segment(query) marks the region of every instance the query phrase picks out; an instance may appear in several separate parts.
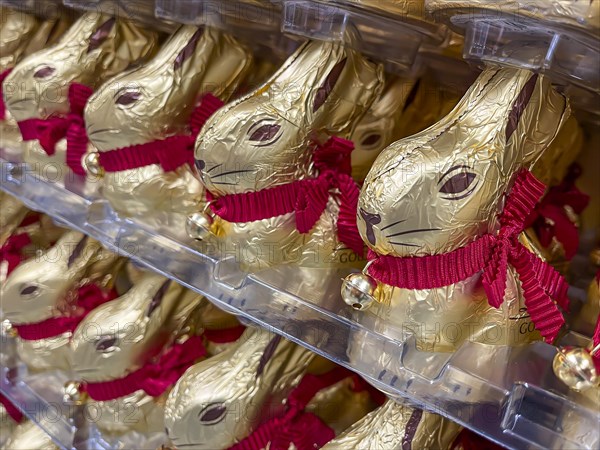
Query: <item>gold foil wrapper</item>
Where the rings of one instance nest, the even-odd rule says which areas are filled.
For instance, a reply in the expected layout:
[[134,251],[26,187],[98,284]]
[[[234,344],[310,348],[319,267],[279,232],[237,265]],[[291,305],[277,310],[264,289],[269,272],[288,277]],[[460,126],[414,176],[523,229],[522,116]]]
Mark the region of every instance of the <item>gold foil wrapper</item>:
[[235,346],[226,351],[193,366],[181,377],[169,395],[165,410],[165,425],[170,439],[176,447],[195,449],[227,448],[249,435],[261,421],[281,411],[283,407],[282,401],[293,387],[297,385],[314,356],[311,352],[265,330],[247,329]]
[[[215,29],[184,26],[175,33],[150,62],[136,69],[110,79],[89,101],[86,107],[85,116],[88,135],[92,143],[101,152],[163,139],[173,135],[190,133],[188,124],[190,115],[202,94],[211,93],[225,101],[233,94],[251,67],[252,57],[248,50],[231,36]],[[103,179],[104,195],[117,211],[128,216],[141,217],[155,227],[178,231],[183,235],[187,215],[202,208],[204,193],[202,186],[187,164],[167,173],[157,164],[140,168],[105,174]]]
[[[452,112],[430,128],[388,146],[376,160],[364,183],[359,200],[358,228],[366,244],[379,254],[403,257],[446,253],[466,245],[485,233],[495,231],[498,226],[497,217],[503,206],[502,199],[516,173],[522,168],[531,168],[542,156],[570,115],[570,109],[566,99],[554,91],[546,78],[519,69],[486,69]],[[435,289],[411,290],[382,286],[382,304],[373,311],[382,319],[378,324],[382,333],[393,336],[402,335],[407,329],[415,333],[420,349],[432,351],[454,351],[466,339],[498,344],[517,344],[539,338],[526,313],[517,276],[511,268],[508,274],[507,289],[504,304],[498,309],[489,306],[478,274],[453,285]],[[524,97],[530,101],[515,101]]]
[[[6,106],[15,120],[20,121],[33,118],[47,118],[53,115],[65,115],[69,112],[68,91],[71,82],[82,83],[94,89],[105,80],[152,55],[157,50],[158,36],[156,32],[144,30],[131,22],[113,18],[109,16],[90,12],[83,15],[70,27],[57,44],[39,51],[25,58],[17,64],[5,81],[5,85],[13,86],[4,93]],[[30,141],[23,144],[24,158],[36,170],[46,175],[63,177],[67,172],[65,161],[66,142],[64,139],[57,144],[57,152],[50,158],[36,141]]]
[[2,207],[2,212],[0,215],[0,247],[4,245],[6,241],[18,226],[29,211],[25,205],[16,198],[0,190],[0,199]]
[[[195,154],[201,179],[206,187],[216,195],[236,194],[260,190],[313,176],[314,170],[310,163],[314,140],[323,143],[330,136],[335,135],[348,138],[356,125],[380,92],[383,82],[382,69],[352,50],[333,43],[309,42],[300,47],[263,86],[244,97],[225,106],[208,121],[197,139]],[[242,264],[251,271],[292,261],[304,266],[323,267],[345,265],[340,260],[348,258],[349,249],[343,250],[336,237],[337,203],[331,199],[326,210],[310,233],[303,235],[295,230],[294,213],[249,223],[229,223],[219,221],[227,243],[239,252]],[[277,242],[277,251],[268,250]]]
[[587,293],[587,300],[573,321],[571,327],[578,332],[588,336],[592,336],[597,322],[600,318],[600,280],[594,278],[590,284]]
[[591,236],[598,241],[600,241],[600,179],[597,168],[600,167],[600,152],[597,151],[600,146],[600,132],[592,127],[586,129],[585,142],[583,148],[576,162],[583,168],[580,178],[576,182],[576,186],[582,191],[590,195],[590,201],[588,205],[581,215],[581,232]]
[[462,427],[438,415],[410,407],[388,399],[382,406],[370,413],[324,446],[322,450],[363,449],[375,449],[398,450],[409,448],[423,450],[439,450],[449,448],[459,433]]

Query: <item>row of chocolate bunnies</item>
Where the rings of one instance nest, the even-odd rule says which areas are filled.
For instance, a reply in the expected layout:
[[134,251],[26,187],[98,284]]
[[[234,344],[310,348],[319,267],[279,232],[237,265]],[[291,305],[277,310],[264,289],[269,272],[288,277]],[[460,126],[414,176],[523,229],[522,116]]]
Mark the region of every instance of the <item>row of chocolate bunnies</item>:
[[[47,398],[65,394],[65,401],[75,406],[68,410],[75,425],[73,448],[157,448],[162,445],[200,449],[287,449],[292,445],[299,450],[355,448],[474,448],[481,440],[443,417],[389,400],[356,375],[271,332],[241,325],[235,317],[219,310],[201,296],[154,273],[143,271],[126,259],[104,249],[99,243],[81,233],[58,228],[48,216],[27,210],[15,200],[2,194],[3,209],[2,224],[2,313],[11,326],[4,326],[3,365],[12,369],[9,382],[25,380]],[[2,449],[57,449],[38,425],[27,421],[7,397],[2,396]],[[55,371],[71,376],[71,383],[51,385]]]
[[[362,273],[348,276],[341,291],[345,302],[360,311],[377,302],[386,307],[368,310],[379,317],[383,332],[394,337],[396,330],[414,327],[419,348],[431,351],[454,351],[467,339],[486,342],[486,335],[503,336],[494,343],[514,345],[542,339],[553,343],[564,328],[568,304],[566,280],[551,264],[571,259],[579,247],[578,219],[589,199],[574,186],[579,170],[572,166],[585,140],[566,97],[555,90],[547,77],[523,69],[487,67],[460,100],[443,97],[428,78],[406,79],[384,75],[383,67],[349,48],[330,42],[306,41],[275,71],[271,62],[255,58],[245,45],[220,30],[182,26],[162,44],[159,34],[127,20],[90,12],[76,19],[57,42],[27,55],[32,34],[39,43],[39,24],[32,24],[26,36],[25,15],[19,12],[13,22],[24,38],[5,67],[14,66],[2,84],[6,110],[3,137],[14,136],[14,143],[4,141],[41,174],[71,183],[75,174],[88,180],[85,187],[90,195],[98,188],[117,212],[183,240],[189,235],[205,242],[218,241],[244,250],[238,253],[241,267],[252,272],[291,262],[301,270],[363,268],[366,246],[369,261]],[[577,362],[595,370],[583,383],[587,387],[599,385],[592,356],[600,341],[598,326],[588,348],[578,354]],[[419,329],[445,330],[448,324],[458,324],[463,339],[450,341],[442,332],[419,335]],[[588,228],[599,230],[592,214]],[[60,17],[53,28],[66,25]],[[578,379],[568,383],[579,388]]]

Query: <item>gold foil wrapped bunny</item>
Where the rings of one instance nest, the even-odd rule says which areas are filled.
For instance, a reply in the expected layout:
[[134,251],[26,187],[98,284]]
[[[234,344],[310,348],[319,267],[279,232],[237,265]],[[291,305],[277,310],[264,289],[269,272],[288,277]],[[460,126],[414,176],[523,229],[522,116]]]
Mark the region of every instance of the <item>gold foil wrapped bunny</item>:
[[194,365],[180,378],[167,399],[165,413],[165,425],[170,439],[176,447],[195,449],[227,448],[250,434],[260,421],[274,413],[292,387],[297,384],[314,356],[311,352],[265,330],[247,329],[237,345],[220,354]]
[[[93,310],[77,327],[72,337],[72,356],[73,372],[84,387],[81,391],[89,393],[88,407],[99,411],[96,423],[101,430],[116,436],[134,430],[146,434],[164,430],[161,400],[144,392],[155,382],[163,382],[157,372],[150,380],[144,373],[150,365],[157,364],[167,370],[168,361],[159,358],[176,344],[178,339],[185,345],[186,338],[196,348],[191,337],[194,333],[194,326],[190,329],[185,328],[186,320],[193,312],[200,300],[200,296],[156,274],[147,273],[124,295]],[[156,358],[160,360],[156,363],[151,362]]]
[[[394,274],[394,264],[429,255],[455,255],[467,265],[471,256],[462,256],[454,251],[471,244],[483,235],[492,236],[500,226],[499,219],[505,200],[503,195],[516,180],[528,186],[533,182],[516,176],[521,169],[534,167],[571,113],[567,100],[554,91],[547,79],[524,70],[491,68],[484,71],[452,112],[427,130],[394,143],[380,154],[366,179],[359,199],[358,222],[360,234],[376,256],[374,266],[368,265],[365,273],[379,273],[384,278],[402,277],[405,273]],[[405,289],[381,283],[365,288],[383,304],[373,312],[380,317],[379,332],[398,337],[408,330],[415,334],[419,348],[431,351],[454,351],[466,339],[495,344],[518,344],[540,338],[524,302],[523,287],[511,265],[498,271],[507,270],[505,292],[490,304],[481,283],[483,272],[476,270],[466,273],[462,281],[446,283],[437,281],[442,286],[429,289]],[[415,279],[415,285],[430,284],[428,280],[444,276],[446,269],[439,268],[428,273],[422,270]],[[557,327],[562,318],[551,298],[545,297],[544,311],[554,314],[551,327]],[[354,297],[353,284],[364,282],[354,276],[345,283],[346,296]],[[553,277],[558,277],[541,260],[531,259],[531,265],[537,261]],[[566,292],[565,285],[559,283],[561,287],[555,294],[563,299]],[[554,335],[558,329],[545,329],[546,337]]]
[[[80,160],[88,148],[81,118],[82,111],[90,92],[105,80],[152,55],[157,48],[158,35],[154,32],[141,29],[132,22],[90,12],[83,15],[72,25],[57,44],[24,58],[5,80],[5,84],[10,83],[14,88],[4,93],[7,108],[18,123],[25,142],[23,146],[24,159],[39,172],[56,179],[62,179],[67,173],[66,163],[76,173],[83,173]],[[63,138],[68,132],[76,134],[67,147],[67,140]]]
[[441,416],[408,406],[388,399],[383,405],[369,414],[324,446],[323,450],[339,450],[352,448],[359,449],[377,449],[396,450],[405,449],[436,450],[449,448],[459,433],[462,427]]
[[[70,231],[64,234],[53,247],[19,265],[9,276],[1,289],[2,299],[2,308],[5,318],[9,320],[17,334],[17,343],[19,356],[32,372],[51,368],[66,370],[70,368],[71,352],[69,342],[78,318],[86,312],[82,302],[85,292],[81,288],[92,283],[108,285],[114,281],[114,272],[119,266],[119,260],[115,255],[103,249],[98,242],[78,232]],[[70,328],[70,320],[75,321]]]
[[[208,92],[225,101],[234,93],[250,67],[252,58],[248,50],[230,35],[212,28],[199,29],[191,26],[183,26],[164,45],[154,59],[139,68],[113,78],[91,97],[85,111],[88,136],[100,153],[100,163],[107,154],[117,154],[129,151],[151,158],[157,145],[162,146],[166,160],[175,160],[177,150],[188,154],[191,162],[194,136],[189,136],[190,146],[185,146],[186,135],[190,135],[190,120],[200,98]],[[140,218],[155,228],[171,233],[185,235],[185,220],[188,214],[202,208],[204,195],[200,182],[193,176],[191,167],[184,162],[172,169],[160,164],[161,158],[155,158],[151,164],[147,160],[133,168],[112,169],[103,167],[103,194],[119,213]],[[177,148],[180,143],[184,149]]]
[[[202,181],[217,204],[226,197],[234,203],[243,199],[245,194],[267,195],[269,189],[285,189],[291,183],[316,176],[316,168],[312,160],[316,144],[324,144],[329,136],[349,137],[353,128],[374,101],[382,87],[382,69],[354,51],[332,43],[309,42],[301,46],[263,86],[239,100],[227,105],[210,118],[197,139],[195,152],[196,164]],[[273,214],[264,219],[231,221],[216,217],[215,225],[227,244],[231,245],[243,267],[252,270],[293,262],[306,267],[327,267],[348,265],[348,260],[356,262],[347,246],[339,243],[336,224],[340,206],[330,195],[324,211],[309,232],[302,234],[296,228],[297,214],[293,212],[281,215]],[[285,200],[274,198],[243,211],[236,207],[235,214],[276,206]]]

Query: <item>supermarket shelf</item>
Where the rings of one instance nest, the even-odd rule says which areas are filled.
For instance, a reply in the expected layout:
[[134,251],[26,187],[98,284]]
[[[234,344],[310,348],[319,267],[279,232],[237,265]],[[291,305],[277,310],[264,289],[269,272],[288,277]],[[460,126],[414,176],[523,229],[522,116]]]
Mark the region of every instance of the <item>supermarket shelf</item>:
[[554,347],[540,342],[532,345],[512,348],[467,342],[453,355],[418,352],[410,335],[403,340],[394,340],[373,331],[374,325],[358,322],[352,311],[341,301],[339,291],[342,273],[302,272],[292,266],[273,269],[256,274],[243,273],[236,265],[234,256],[223,257],[207,255],[192,243],[165,236],[133,220],[120,218],[101,198],[82,195],[82,180],[71,179],[65,184],[41,179],[23,165],[0,160],[0,189],[20,198],[30,208],[45,212],[66,225],[89,234],[107,247],[204,295],[221,308],[275,332],[359,373],[392,397],[407,399],[418,406],[446,416],[504,446],[517,449],[557,448],[576,448],[591,449],[600,447],[599,410],[600,399],[569,391],[552,373],[551,362],[556,351]]

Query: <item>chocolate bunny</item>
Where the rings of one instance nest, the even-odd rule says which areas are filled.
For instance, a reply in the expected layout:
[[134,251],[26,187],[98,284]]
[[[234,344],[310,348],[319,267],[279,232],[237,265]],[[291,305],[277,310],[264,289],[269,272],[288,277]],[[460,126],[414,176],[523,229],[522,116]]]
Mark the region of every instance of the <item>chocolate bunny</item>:
[[[243,210],[234,206],[238,201],[246,201],[249,194],[268,195],[271,189],[294,189],[294,182],[314,180],[318,166],[322,171],[339,172],[350,171],[348,143],[325,145],[330,136],[350,136],[353,128],[376,98],[382,86],[382,69],[354,51],[333,43],[309,42],[302,45],[264,85],[246,96],[225,106],[210,118],[197,139],[195,152],[196,164],[201,180],[209,192],[213,214],[222,215],[225,208],[229,214],[253,216],[258,210],[272,208],[293,202],[274,197],[269,201],[259,201]],[[316,213],[316,223],[308,223],[300,233],[295,225],[302,219],[292,210],[283,214],[260,211],[259,219],[215,217],[215,224],[227,241],[232,243],[239,255],[242,266],[255,270],[288,262],[296,262],[301,266],[324,267],[348,264],[339,262],[352,253],[348,246],[340,244],[337,234],[337,218],[340,206],[330,195],[323,213]],[[278,246],[274,255],[271,247],[275,242]],[[316,161],[318,152],[325,160]],[[229,206],[222,206],[224,201],[230,202]],[[322,152],[315,148],[320,143]]]
[[[395,336],[409,330],[415,334],[419,348],[431,351],[453,351],[467,339],[498,344],[516,344],[540,338],[536,326],[547,340],[553,339],[564,321],[555,304],[566,301],[566,285],[554,270],[516,241],[527,211],[533,207],[543,192],[543,185],[521,169],[534,167],[570,115],[570,108],[566,98],[555,92],[546,77],[523,70],[490,68],[484,71],[450,114],[423,132],[393,143],[380,154],[366,178],[359,200],[358,225],[362,237],[371,250],[370,262],[364,272],[372,277],[350,276],[343,287],[345,300],[361,308],[375,297],[384,304],[374,312],[380,317],[381,332]],[[517,270],[523,278],[529,266],[543,279],[519,281]],[[541,303],[528,308],[532,288]],[[354,287],[370,294],[362,305]],[[481,248],[482,259],[474,263],[474,247]],[[456,257],[458,262],[450,264],[440,259]],[[442,264],[430,270],[419,265]],[[415,276],[410,285],[403,279],[407,276]],[[456,333],[448,333],[447,326],[455,327]],[[358,287],[357,282],[369,284],[368,288]],[[546,278],[553,287],[544,286]],[[413,272],[405,264],[413,264]],[[495,237],[501,228],[501,238]]]
[[[157,33],[143,30],[131,22],[104,15],[89,12],[82,15],[68,30],[57,44],[28,56],[17,65],[4,82],[13,84],[14,89],[5,93],[6,106],[19,125],[24,139],[24,157],[27,162],[38,165],[38,171],[61,178],[66,174],[65,161],[75,173],[83,173],[81,158],[87,150],[87,140],[82,123],[82,111],[88,96],[103,81],[152,55],[156,49],[158,38]],[[71,152],[63,139],[69,130],[77,131],[77,141],[71,142]]]
[[403,450],[407,449],[434,450],[448,448],[460,432],[461,426],[441,416],[405,405],[388,399],[383,405],[370,413],[321,448],[325,450],[339,450],[352,448],[361,449],[371,449],[384,448],[388,450]]
[[[212,28],[199,29],[192,26],[183,26],[165,43],[154,59],[139,68],[114,77],[89,99],[85,112],[88,136],[100,153],[100,162],[110,154],[133,150],[146,156],[152,152],[148,145],[160,144],[164,140],[165,159],[176,159],[174,137],[197,132],[190,123],[199,99],[209,93],[225,101],[234,93],[250,67],[252,58],[248,50],[230,35]],[[136,167],[113,169],[104,166],[103,193],[118,213],[143,218],[144,222],[171,232],[184,229],[186,215],[198,209],[204,199],[203,188],[186,162],[169,169],[157,160],[152,163],[145,163]],[[193,149],[183,149],[191,160]],[[189,136],[189,147],[193,147],[194,136]]]
[[[96,283],[106,286],[114,281],[114,273],[120,266],[118,257],[102,248],[98,242],[78,232],[68,231],[63,234],[56,244],[43,253],[20,264],[8,277],[1,289],[3,314],[11,323],[18,336],[17,343],[19,356],[32,372],[52,368],[70,369],[71,353],[69,342],[77,322],[87,311],[82,303],[84,291],[77,291],[79,287]],[[58,322],[72,320],[74,324],[70,325]]]
[[177,448],[201,449],[227,448],[248,435],[266,415],[272,414],[292,387],[296,385],[314,357],[313,353],[265,330],[247,329],[235,346],[190,368],[177,383],[167,399],[165,413],[165,424],[169,438]]
[[[79,325],[73,334],[72,345],[73,372],[82,384],[82,392],[89,393],[88,405],[94,405],[101,412],[96,423],[101,430],[117,435],[133,430],[144,433],[160,432],[164,429],[162,408],[154,397],[143,389],[150,389],[144,383],[151,385],[153,381],[160,382],[160,376],[156,375],[157,380],[150,380],[142,375],[153,360],[166,351],[165,345],[172,344],[175,338],[184,339],[182,328],[188,315],[193,311],[200,299],[198,295],[156,274],[147,273],[124,295],[93,310]],[[194,339],[188,342],[194,344]]]

